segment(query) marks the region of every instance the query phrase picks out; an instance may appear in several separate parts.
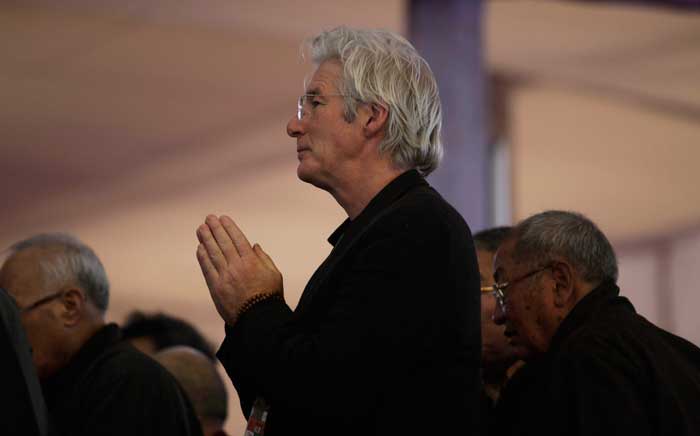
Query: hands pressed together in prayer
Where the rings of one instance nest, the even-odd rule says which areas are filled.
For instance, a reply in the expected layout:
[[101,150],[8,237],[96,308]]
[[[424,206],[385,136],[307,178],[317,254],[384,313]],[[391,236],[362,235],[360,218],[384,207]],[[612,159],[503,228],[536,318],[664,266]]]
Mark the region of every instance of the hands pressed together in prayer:
[[200,243],[197,249],[197,257],[216,309],[227,324],[233,325],[237,319],[244,304],[259,295],[283,295],[282,276],[272,260],[257,243],[252,246],[245,236],[230,217],[209,215],[203,224],[198,227],[197,234]]

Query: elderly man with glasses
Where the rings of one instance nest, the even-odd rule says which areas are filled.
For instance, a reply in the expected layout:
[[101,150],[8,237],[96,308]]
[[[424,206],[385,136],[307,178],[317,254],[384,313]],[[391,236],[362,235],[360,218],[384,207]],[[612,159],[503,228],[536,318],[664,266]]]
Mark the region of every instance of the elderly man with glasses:
[[20,314],[20,319],[32,349],[32,359],[40,380],[48,411],[51,435],[153,435],[157,434],[180,435],[201,435],[197,418],[175,379],[160,365],[128,344],[121,341],[119,327],[104,321],[109,299],[109,284],[102,264],[92,249],[73,237],[63,234],[41,234],[19,242],[10,247],[9,254],[0,271],[0,286],[13,298]]
[[236,387],[252,432],[265,425],[265,435],[377,435],[469,434],[475,429],[479,408],[479,276],[470,231],[462,218],[423,178],[437,167],[442,151],[440,141],[441,109],[437,85],[428,65],[405,39],[388,32],[340,28],[320,34],[311,41],[311,57],[317,66],[299,101],[296,116],[287,123],[287,134],[296,140],[298,178],[330,193],[349,217],[328,239],[334,248],[308,283],[295,310],[288,306],[282,294],[282,275],[258,244],[252,245],[229,217],[209,216],[197,231],[200,243],[196,254],[216,307],[226,324],[226,336],[218,355]]
[[616,285],[618,271],[615,253],[605,235],[588,219],[576,212],[548,211],[533,216],[518,224],[499,249],[494,260],[495,279],[494,292],[498,302],[495,314],[496,322],[505,325],[505,332],[519,357],[528,362],[506,388],[499,406],[501,435],[700,435],[700,349],[689,342],[657,327],[638,314]]

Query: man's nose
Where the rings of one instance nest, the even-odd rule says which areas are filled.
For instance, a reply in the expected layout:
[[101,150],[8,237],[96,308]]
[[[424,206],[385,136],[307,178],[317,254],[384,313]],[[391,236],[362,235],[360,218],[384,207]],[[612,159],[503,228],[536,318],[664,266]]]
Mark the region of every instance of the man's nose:
[[506,319],[505,312],[501,304],[497,303],[494,311],[492,315],[492,319],[497,325],[501,325],[505,324]]
[[291,137],[297,138],[302,135],[302,122],[295,116],[288,121],[287,126],[287,134]]

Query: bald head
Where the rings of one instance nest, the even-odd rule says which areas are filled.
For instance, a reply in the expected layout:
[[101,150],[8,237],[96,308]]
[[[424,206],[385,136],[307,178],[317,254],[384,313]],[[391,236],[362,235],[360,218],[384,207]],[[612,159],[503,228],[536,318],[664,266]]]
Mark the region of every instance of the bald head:
[[190,347],[184,346],[178,346],[165,349],[155,354],[154,358],[173,374],[187,394],[202,424],[205,435],[212,434],[206,429],[216,427],[221,428],[227,416],[227,397],[225,387],[212,361],[203,353]]

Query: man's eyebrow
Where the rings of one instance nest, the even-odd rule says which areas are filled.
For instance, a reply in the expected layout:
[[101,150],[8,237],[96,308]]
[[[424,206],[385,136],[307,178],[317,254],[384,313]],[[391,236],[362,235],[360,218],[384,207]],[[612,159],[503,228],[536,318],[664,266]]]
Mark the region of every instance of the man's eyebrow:
[[305,94],[308,95],[319,96],[321,93],[319,89],[317,88],[313,88],[306,90]]

